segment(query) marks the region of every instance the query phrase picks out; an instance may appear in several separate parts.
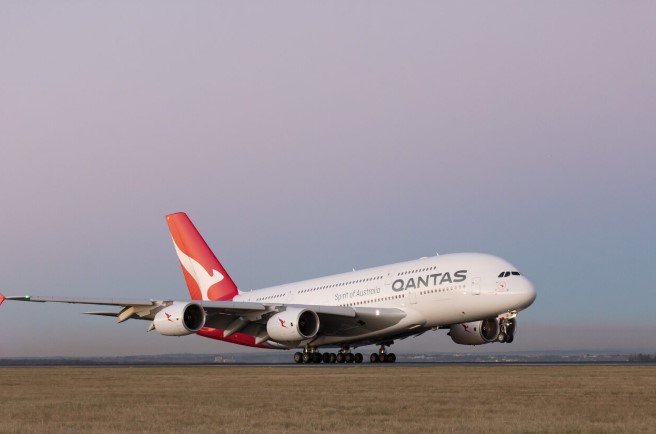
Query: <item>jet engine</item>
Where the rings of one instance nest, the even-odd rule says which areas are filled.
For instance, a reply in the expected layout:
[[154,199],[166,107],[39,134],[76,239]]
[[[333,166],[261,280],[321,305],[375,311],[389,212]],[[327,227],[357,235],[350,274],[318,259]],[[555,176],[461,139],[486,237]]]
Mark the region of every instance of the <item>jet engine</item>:
[[318,315],[313,311],[306,309],[292,307],[271,317],[267,322],[267,333],[272,340],[283,342],[296,341],[313,338],[318,332],[320,323]]
[[167,336],[182,336],[192,334],[198,332],[204,325],[206,318],[205,312],[201,305],[194,303],[174,302],[173,304],[159,311],[156,315],[153,322],[156,330],[161,334]]
[[466,345],[479,345],[489,343],[497,340],[500,330],[499,322],[497,318],[493,318],[476,322],[464,323],[452,325],[448,334],[455,343]]

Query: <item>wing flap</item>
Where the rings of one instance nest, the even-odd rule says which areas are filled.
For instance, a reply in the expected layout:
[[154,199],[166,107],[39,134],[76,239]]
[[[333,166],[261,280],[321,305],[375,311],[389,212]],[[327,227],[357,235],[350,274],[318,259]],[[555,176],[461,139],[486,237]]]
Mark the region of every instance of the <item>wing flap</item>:
[[83,312],[83,314],[88,315],[100,316],[117,317],[119,313],[115,312],[97,311],[92,311],[90,312]]

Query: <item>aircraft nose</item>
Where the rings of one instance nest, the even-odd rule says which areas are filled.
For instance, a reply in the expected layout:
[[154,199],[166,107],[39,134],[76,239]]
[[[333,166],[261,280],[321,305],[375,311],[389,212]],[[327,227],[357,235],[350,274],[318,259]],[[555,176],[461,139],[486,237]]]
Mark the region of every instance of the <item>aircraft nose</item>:
[[522,308],[526,308],[532,304],[535,300],[537,295],[534,285],[526,278],[522,286],[520,291],[522,299]]

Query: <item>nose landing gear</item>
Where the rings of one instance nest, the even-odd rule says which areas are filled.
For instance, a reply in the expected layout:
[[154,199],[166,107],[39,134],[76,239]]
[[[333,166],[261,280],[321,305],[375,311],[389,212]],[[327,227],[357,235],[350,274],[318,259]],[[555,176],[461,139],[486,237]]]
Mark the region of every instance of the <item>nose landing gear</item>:
[[516,320],[513,316],[513,318],[503,318],[500,322],[500,331],[496,340],[500,343],[509,343],[513,342],[516,329]]

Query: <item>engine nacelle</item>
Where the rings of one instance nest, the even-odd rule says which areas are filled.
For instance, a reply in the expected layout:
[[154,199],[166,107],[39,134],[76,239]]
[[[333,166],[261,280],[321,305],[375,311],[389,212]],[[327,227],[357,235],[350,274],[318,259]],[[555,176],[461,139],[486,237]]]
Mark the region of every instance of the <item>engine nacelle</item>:
[[192,334],[197,332],[204,326],[206,318],[204,309],[198,304],[191,302],[187,303],[181,302],[176,302],[157,313],[153,321],[155,329],[161,334],[167,336],[182,336]]
[[496,341],[500,330],[499,322],[497,318],[493,318],[475,322],[456,324],[451,326],[448,334],[455,343],[466,345],[480,345]]
[[276,314],[269,319],[267,323],[267,333],[272,340],[284,342],[298,341],[313,338],[318,332],[320,323],[318,315],[313,311],[307,309],[290,307],[286,310]]

